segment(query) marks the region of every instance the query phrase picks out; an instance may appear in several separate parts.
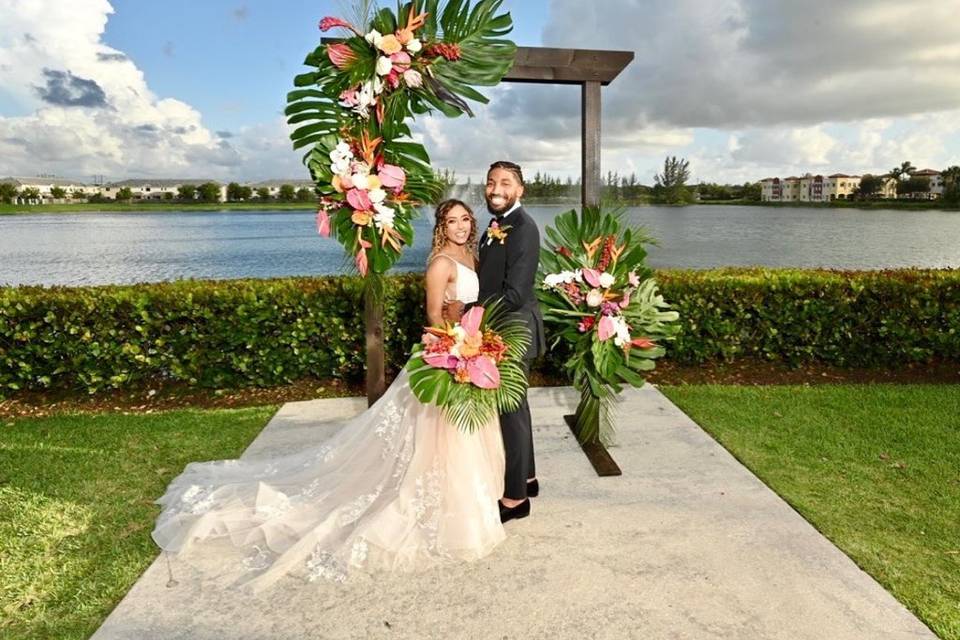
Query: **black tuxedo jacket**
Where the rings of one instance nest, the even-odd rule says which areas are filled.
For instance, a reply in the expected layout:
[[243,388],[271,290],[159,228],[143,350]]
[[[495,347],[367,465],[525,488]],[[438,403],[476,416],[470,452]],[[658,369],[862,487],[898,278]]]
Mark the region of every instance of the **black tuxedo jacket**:
[[478,303],[483,304],[500,298],[506,309],[526,321],[531,333],[531,344],[524,358],[531,360],[545,353],[546,345],[541,312],[534,290],[534,285],[539,262],[540,234],[534,220],[520,207],[498,221],[502,228],[511,227],[506,230],[507,236],[503,243],[496,239],[489,243],[487,232],[483,233],[479,243],[479,290]]

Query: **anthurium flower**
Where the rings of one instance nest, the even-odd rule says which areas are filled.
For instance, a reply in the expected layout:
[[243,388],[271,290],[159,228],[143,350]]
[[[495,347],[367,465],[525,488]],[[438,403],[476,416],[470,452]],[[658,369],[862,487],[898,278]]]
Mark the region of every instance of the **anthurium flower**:
[[480,306],[474,306],[461,317],[459,325],[468,337],[478,333],[479,327],[483,316],[484,308]]
[[446,353],[435,354],[425,355],[423,358],[424,362],[429,365],[437,368],[450,369],[456,369],[460,361],[459,358]]
[[330,223],[329,216],[326,210],[322,208],[318,210],[316,219],[318,232],[321,237],[329,237],[330,233]]
[[598,325],[598,336],[599,340],[604,341],[616,334],[616,327],[612,317],[610,316],[602,316]]
[[584,268],[582,271],[583,276],[587,283],[592,287],[601,287],[600,274],[597,270],[590,268]]
[[378,176],[384,189],[391,189],[398,193],[403,189],[406,179],[405,171],[399,166],[387,164],[383,164],[378,171]]
[[366,191],[360,190],[355,188],[349,190],[347,193],[347,200],[351,207],[360,211],[366,211],[372,208],[372,204]]
[[626,309],[630,302],[631,295],[629,291],[624,293],[624,294],[619,306],[622,309]]
[[348,45],[341,43],[327,45],[327,53],[330,60],[338,69],[345,70],[356,60],[355,54]]
[[487,356],[478,356],[467,361],[466,367],[470,381],[476,386],[483,389],[494,389],[500,387],[500,373],[493,359]]

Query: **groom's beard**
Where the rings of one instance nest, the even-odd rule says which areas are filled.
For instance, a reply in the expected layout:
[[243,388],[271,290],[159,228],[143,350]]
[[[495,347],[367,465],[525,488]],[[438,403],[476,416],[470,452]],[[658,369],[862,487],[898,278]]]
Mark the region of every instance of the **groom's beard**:
[[517,202],[517,198],[512,199],[507,201],[503,206],[498,208],[494,206],[489,198],[485,198],[488,211],[490,213],[493,215],[500,215],[511,209],[515,204]]

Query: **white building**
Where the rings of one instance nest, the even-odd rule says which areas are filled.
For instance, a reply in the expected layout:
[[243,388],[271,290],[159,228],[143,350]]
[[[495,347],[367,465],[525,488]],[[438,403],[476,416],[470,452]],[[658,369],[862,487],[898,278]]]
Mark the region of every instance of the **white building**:
[[206,183],[212,183],[217,184],[219,189],[218,202],[226,202],[226,186],[209,179],[128,179],[103,186],[100,191],[106,199],[116,199],[117,193],[124,188],[129,188],[135,201],[157,201],[167,199],[176,199],[179,194],[179,187],[187,185],[197,187]]
[[[21,194],[24,190],[35,189],[39,194],[39,199],[24,199],[18,195],[17,204],[41,204],[57,202],[64,202],[72,198],[72,194],[78,194],[81,199],[97,191],[98,187],[87,185],[76,180],[49,176],[40,176],[38,177],[8,177],[0,178],[0,183],[13,184]],[[60,188],[66,193],[64,198],[54,198],[52,192],[54,188]]]

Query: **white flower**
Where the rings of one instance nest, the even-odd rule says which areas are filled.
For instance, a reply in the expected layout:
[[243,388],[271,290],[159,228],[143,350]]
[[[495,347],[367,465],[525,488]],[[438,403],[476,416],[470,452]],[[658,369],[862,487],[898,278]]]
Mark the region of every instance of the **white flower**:
[[423,83],[422,75],[417,71],[413,69],[408,69],[403,73],[404,80],[408,87],[415,88],[421,87]]
[[351,148],[349,144],[345,141],[341,141],[336,145],[335,151],[341,155],[348,158],[353,158],[353,153]]
[[381,76],[385,76],[389,74],[393,69],[393,65],[392,60],[388,57],[382,56],[378,58],[376,65],[376,73]]
[[384,84],[382,80],[379,76],[375,76],[372,82],[372,89],[374,94],[378,95],[382,93],[384,89]]
[[331,170],[333,174],[343,176],[350,174],[351,161],[346,159],[340,159],[334,161],[331,165]]
[[611,316],[613,322],[615,331],[614,340],[616,346],[621,347],[630,342],[631,339],[629,327],[622,315]]
[[380,188],[369,190],[368,195],[371,201],[375,204],[382,203],[386,196],[386,191]]
[[606,272],[602,272],[599,277],[600,286],[604,288],[609,288],[613,285],[615,281],[615,277],[611,274]]
[[572,283],[580,278],[579,269],[577,272],[565,271],[554,274],[548,274],[544,279],[544,284],[548,287],[557,288],[562,284]]
[[406,48],[409,52],[414,54],[418,52],[422,49],[422,43],[417,38],[413,38],[406,44]]
[[376,47],[379,48],[383,36],[380,32],[374,29],[369,32],[365,37],[366,41]]
[[602,292],[598,289],[594,288],[587,294],[586,300],[589,306],[594,307],[600,306],[603,301],[603,296]]
[[358,103],[357,110],[366,110],[370,105],[374,103],[376,98],[373,83],[367,81],[362,85],[358,95]]
[[374,221],[378,228],[382,229],[384,227],[394,227],[395,210],[392,208],[385,205],[381,202],[374,202],[374,208],[376,212],[374,215]]
[[361,173],[356,173],[351,176],[351,181],[356,189],[367,190],[369,185],[368,182],[369,180],[368,175]]

